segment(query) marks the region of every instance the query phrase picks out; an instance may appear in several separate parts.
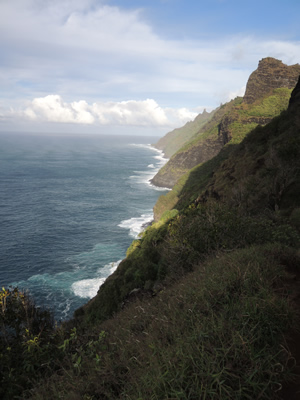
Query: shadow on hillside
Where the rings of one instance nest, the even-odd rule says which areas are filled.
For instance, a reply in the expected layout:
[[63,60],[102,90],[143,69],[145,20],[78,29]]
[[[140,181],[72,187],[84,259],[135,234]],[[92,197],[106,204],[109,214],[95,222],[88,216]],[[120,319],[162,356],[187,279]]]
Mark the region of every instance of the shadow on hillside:
[[213,175],[215,171],[235,150],[239,146],[236,144],[227,144],[218,154],[210,160],[195,167],[189,172],[189,175],[187,180],[178,194],[179,199],[174,208],[181,210],[199,197],[200,194],[202,194],[206,186],[209,182]]

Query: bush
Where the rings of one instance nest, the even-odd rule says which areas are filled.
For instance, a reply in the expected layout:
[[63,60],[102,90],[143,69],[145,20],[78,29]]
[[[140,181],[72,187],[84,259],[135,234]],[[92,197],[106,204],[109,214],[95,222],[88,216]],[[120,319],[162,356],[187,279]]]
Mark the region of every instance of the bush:
[[54,344],[54,322],[52,314],[48,311],[35,306],[34,303],[28,294],[16,288],[7,289],[3,288],[0,292],[0,398],[9,400],[20,394],[23,390],[27,388],[45,372],[47,368],[52,362],[52,357],[55,353],[56,348]]
[[220,251],[226,252],[256,244],[261,244],[273,242],[277,242],[282,244],[296,247],[300,242],[300,236],[296,229],[289,225],[280,221],[274,221],[264,216],[255,216],[239,215],[236,209],[227,206],[220,203],[212,202],[204,205],[192,206],[184,213],[178,216],[174,221],[169,224],[167,243],[167,261],[171,269],[170,274],[177,275],[192,270],[194,265],[211,254]]

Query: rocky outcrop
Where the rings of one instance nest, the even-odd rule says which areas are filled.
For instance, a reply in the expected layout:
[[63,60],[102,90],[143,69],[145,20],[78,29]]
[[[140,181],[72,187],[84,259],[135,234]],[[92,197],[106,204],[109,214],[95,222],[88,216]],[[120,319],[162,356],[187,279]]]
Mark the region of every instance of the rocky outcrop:
[[[245,136],[249,132],[258,125],[264,125],[270,122],[274,117],[287,108],[291,89],[295,87],[298,78],[300,74],[300,64],[289,66],[282,63],[282,61],[269,57],[261,60],[256,71],[251,74],[248,81],[246,91],[244,98],[238,98],[222,106],[217,110],[212,118],[199,130],[198,134],[193,136],[193,140],[185,143],[184,147],[171,157],[167,164],[160,170],[156,176],[152,179],[152,183],[157,186],[172,188],[181,176],[192,168],[201,163],[208,161],[213,157],[228,143],[239,143]],[[161,139],[161,143],[165,139]]]
[[288,215],[295,208],[299,209],[300,201],[300,159],[299,155],[300,149],[300,77],[297,84],[292,92],[287,110],[265,127],[260,127],[252,131],[232,154],[213,173],[209,184],[197,199],[195,203],[205,203],[210,198],[217,198],[246,210],[264,207],[275,211],[285,210],[284,215]]
[[192,121],[187,122],[183,127],[177,128],[172,131],[168,133],[158,141],[155,145],[156,148],[163,151],[165,156],[169,158],[174,154],[187,142],[192,139],[194,135],[198,133],[208,120],[212,118],[215,112],[215,110],[209,113],[205,109],[202,113],[198,114],[198,116]]
[[254,103],[257,100],[267,96],[275,89],[285,87],[291,89],[295,87],[300,73],[300,65],[297,64],[290,66],[283,64],[282,61],[269,57],[259,60],[258,68],[251,74],[247,83],[246,90],[244,98],[244,102],[248,104]]
[[[232,124],[237,121],[237,120],[236,116],[233,116],[229,114],[229,115],[224,116],[224,118],[223,118],[218,126],[218,135],[221,141],[222,139],[223,141],[223,145],[226,145],[232,138]],[[272,117],[252,116],[245,118],[238,118],[239,123],[245,126],[247,125],[252,126],[254,125],[252,124],[259,125],[264,125],[268,123],[272,120]],[[209,159],[205,160],[206,161]]]
[[[228,103],[215,110],[213,115],[199,131],[194,137],[192,141],[186,143],[185,147],[184,147],[171,157],[167,164],[159,171],[151,181],[155,186],[162,187],[172,188],[180,177],[193,167],[210,159],[216,155],[224,145],[224,140],[221,132],[218,133],[218,125],[222,119],[235,105],[239,100],[233,100]],[[211,131],[213,133],[211,137],[203,138],[203,134]]]
[[224,140],[222,135],[218,135],[217,138],[208,139],[202,143],[199,144],[192,147],[188,150],[177,154],[168,161],[166,169],[163,167],[155,177],[150,182],[156,186],[161,187],[172,188],[180,177],[189,170],[193,168],[194,166],[204,162],[210,159],[219,153],[219,152],[224,145]]

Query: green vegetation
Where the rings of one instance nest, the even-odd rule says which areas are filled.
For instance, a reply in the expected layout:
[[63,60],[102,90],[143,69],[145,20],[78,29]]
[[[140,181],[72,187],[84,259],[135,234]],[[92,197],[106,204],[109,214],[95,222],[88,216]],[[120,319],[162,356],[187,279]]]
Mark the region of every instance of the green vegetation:
[[219,129],[219,125],[224,117],[225,118],[239,108],[242,103],[242,97],[236,97],[235,99],[221,106],[214,115],[212,119],[203,127],[202,131],[198,133],[190,140],[185,143],[179,151],[183,152],[187,151],[193,147],[204,141],[208,138],[212,137],[216,139],[218,137]]
[[232,151],[234,147],[233,145],[228,145],[221,150],[217,156],[208,161],[193,168],[180,178],[172,190],[165,195],[160,196],[154,207],[155,218],[159,220],[162,214],[174,208],[183,209],[191,203],[196,200],[199,195],[205,188],[213,176],[213,173],[229,155]]
[[203,113],[198,115],[194,120],[187,123],[181,128],[177,128],[170,132],[160,139],[156,145],[157,148],[163,150],[166,157],[171,157],[175,153],[188,141],[201,130],[204,125],[214,116],[215,110],[209,113],[204,110]]
[[257,101],[254,103],[250,109],[251,111],[247,110],[245,106],[246,115],[250,116],[250,115],[254,116],[263,117],[269,117],[273,118],[276,115],[278,115],[287,108],[290,97],[292,90],[288,88],[278,88],[273,90],[273,94],[263,99],[261,102]]
[[[35,307],[29,296],[15,289],[0,291],[0,380],[0,396],[5,400],[16,398],[39,400],[47,399],[124,400],[191,400],[290,399],[299,389],[299,355],[293,343],[299,343],[300,319],[300,158],[299,81],[288,109],[265,126],[257,126],[238,144],[227,144],[217,156],[194,168],[179,181],[174,190],[158,201],[156,212],[162,217],[149,227],[129,247],[126,258],[100,288],[96,297],[75,312],[75,317],[58,328],[53,325],[51,314]],[[243,119],[233,121],[227,115],[223,123],[238,135],[244,130]],[[239,111],[244,118],[251,107],[240,102],[231,113]],[[250,106],[259,114],[262,103]],[[276,97],[264,100],[274,106]],[[287,93],[281,88],[274,95]]]
[[277,245],[268,245],[239,250],[195,266],[194,271],[150,301],[142,301],[138,299],[130,304],[113,319],[96,328],[86,336],[75,332],[65,348],[65,358],[61,370],[31,392],[32,399],[137,399],[223,399],[276,399],[283,381],[291,379],[289,364],[291,355],[285,347],[281,346],[284,342],[284,335],[295,323],[294,314],[284,294],[285,281],[287,274],[283,266],[291,262],[300,267],[300,260],[293,250]]
[[153,181],[157,185],[168,186],[168,180],[172,185],[177,183],[179,178],[183,175],[190,172],[192,168],[209,160],[218,154],[224,145],[237,144],[241,142],[249,132],[259,125],[264,125],[269,122],[287,108],[292,89],[284,88],[278,88],[273,90],[269,96],[259,99],[252,104],[247,104],[242,101],[242,98],[237,98],[219,108],[214,114],[212,118],[189,140],[177,151],[163,168],[158,173]]
[[32,386],[33,382],[44,377],[49,369],[55,370],[52,357],[53,356],[59,357],[59,352],[55,344],[58,333],[54,329],[53,317],[47,310],[43,310],[35,306],[31,298],[25,293],[16,288],[12,289],[7,289],[3,288],[0,292],[0,397],[3,399],[12,399],[22,391]]

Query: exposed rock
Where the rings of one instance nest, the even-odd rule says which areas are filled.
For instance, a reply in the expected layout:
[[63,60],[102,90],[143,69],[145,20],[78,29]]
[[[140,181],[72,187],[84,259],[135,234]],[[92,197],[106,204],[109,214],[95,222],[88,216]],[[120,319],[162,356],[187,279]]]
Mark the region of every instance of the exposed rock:
[[[213,115],[199,131],[197,135],[187,148],[183,148],[173,155],[165,166],[159,170],[159,171],[150,182],[159,187],[163,187],[172,188],[180,177],[186,172],[195,166],[210,159],[216,155],[224,145],[222,134],[215,133],[214,137],[209,137],[204,140],[201,140],[202,134],[210,130],[220,122],[223,116],[233,108],[237,100],[232,100],[231,102],[227,103],[213,112]],[[194,140],[195,138],[199,141],[198,142]]]
[[189,140],[196,134],[200,131],[202,126],[210,119],[214,116],[215,110],[209,113],[205,110],[201,113],[192,121],[187,122],[183,127],[177,128],[172,131],[168,133],[158,141],[155,145],[156,148],[163,151],[166,157],[169,158],[175,153]]
[[172,188],[180,177],[186,172],[195,166],[208,160],[215,156],[221,149],[224,145],[224,140],[221,133],[217,138],[207,139],[206,141],[192,147],[186,151],[178,153],[168,161],[168,167],[165,169],[161,169],[159,173],[151,180],[151,183],[159,187]]
[[[230,126],[236,121],[237,121],[236,117],[233,116],[229,114],[229,115],[224,116],[219,125],[218,126],[218,132],[219,136],[223,141],[223,145],[226,145],[232,138],[232,134]],[[246,118],[245,119],[239,118],[239,123],[244,124],[244,125],[251,124],[264,125],[268,123],[272,120],[272,117],[252,116]],[[206,162],[209,158],[205,160]]]
[[[207,161],[214,157],[227,143],[238,143],[257,125],[264,125],[270,122],[274,117],[287,108],[290,94],[281,92],[276,93],[276,89],[286,88],[290,90],[295,87],[298,78],[300,74],[300,65],[296,64],[291,66],[287,66],[280,61],[270,57],[260,60],[258,67],[250,76],[248,81],[245,95],[243,99],[240,98],[225,104],[218,109],[210,120],[199,130],[198,134],[193,137],[193,141],[187,142],[177,153],[172,156],[168,162],[151,181],[156,186],[172,188],[175,185],[179,178],[192,168],[199,164]],[[261,106],[263,102],[268,100],[271,96],[275,96],[278,104],[270,102]],[[212,124],[216,125],[216,132],[212,131]],[[164,137],[160,142],[164,143]],[[300,96],[297,93],[293,96]]]
[[282,63],[282,61],[269,57],[259,60],[258,68],[251,74],[247,83],[244,99],[244,103],[250,104],[268,95],[275,89],[285,87],[291,89],[295,87],[300,73],[300,65],[298,64],[288,66]]

